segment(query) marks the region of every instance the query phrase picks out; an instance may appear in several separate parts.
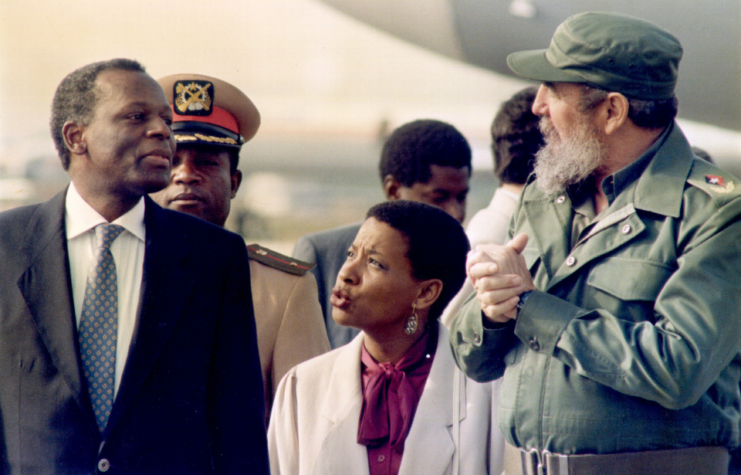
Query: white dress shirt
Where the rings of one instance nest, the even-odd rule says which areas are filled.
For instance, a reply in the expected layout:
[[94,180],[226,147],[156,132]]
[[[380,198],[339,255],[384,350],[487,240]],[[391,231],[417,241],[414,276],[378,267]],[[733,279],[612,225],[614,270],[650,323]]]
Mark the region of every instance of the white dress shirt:
[[[137,205],[128,212],[112,222],[125,228],[110,247],[116,266],[118,285],[118,315],[114,394],[118,391],[136,321],[142,277],[145,246],[145,231],[144,218],[145,206],[143,198]],[[79,328],[88,272],[95,249],[95,226],[108,222],[80,196],[72,182],[67,191],[65,207],[65,223],[75,315],[77,324]]]

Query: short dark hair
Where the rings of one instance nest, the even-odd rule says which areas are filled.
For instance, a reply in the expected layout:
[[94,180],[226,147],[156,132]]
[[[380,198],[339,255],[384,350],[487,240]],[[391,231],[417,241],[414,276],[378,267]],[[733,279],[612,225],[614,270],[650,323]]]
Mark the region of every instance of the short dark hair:
[[492,148],[494,163],[494,173],[501,183],[525,184],[529,175],[532,173],[535,161],[535,155],[544,144],[543,136],[538,126],[540,118],[532,112],[532,106],[537,93],[537,87],[528,87],[514,94],[510,99],[503,103],[496,115],[491,126]]
[[[651,129],[657,129],[664,128],[670,125],[677,115],[678,111],[678,100],[675,94],[671,98],[660,100],[644,100],[627,97],[629,104],[628,116],[635,125],[639,127]],[[584,85],[578,104],[578,111],[583,112],[590,111],[603,102],[607,97],[608,91],[589,85]]]
[[469,177],[471,170],[471,150],[469,144],[460,132],[450,124],[436,120],[417,120],[398,127],[387,140],[383,148],[379,165],[380,175],[382,182],[387,175],[391,175],[405,187],[410,187],[415,183],[428,183],[431,177],[430,165],[459,168],[468,167]]
[[407,256],[410,261],[414,278],[418,280],[439,279],[443,282],[442,292],[430,309],[430,321],[438,319],[449,302],[457,293],[463,284],[466,277],[465,265],[467,253],[470,248],[469,242],[460,223],[441,209],[422,203],[403,200],[382,202],[374,206],[368,211],[366,219],[373,218],[388,225],[401,233],[405,237],[408,244]]
[[64,169],[69,169],[70,155],[65,143],[62,130],[64,125],[67,121],[74,121],[79,124],[87,125],[92,118],[98,98],[96,92],[96,81],[100,73],[107,70],[120,70],[146,73],[145,69],[139,62],[128,59],[119,58],[95,63],[84,66],[67,75],[58,86],[53,99],[50,124],[51,134],[56,148]]

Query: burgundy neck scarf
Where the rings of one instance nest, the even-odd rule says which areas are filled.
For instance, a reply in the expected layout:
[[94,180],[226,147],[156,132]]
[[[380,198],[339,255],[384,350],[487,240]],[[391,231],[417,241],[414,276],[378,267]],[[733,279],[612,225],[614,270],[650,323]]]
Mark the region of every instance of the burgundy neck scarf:
[[403,453],[404,442],[411,426],[416,409],[431,367],[437,343],[437,332],[426,332],[396,364],[376,362],[363,345],[361,352],[361,360],[365,367],[363,374],[364,385],[363,405],[358,426],[357,443],[372,447],[382,445],[388,441],[393,449],[400,453]]

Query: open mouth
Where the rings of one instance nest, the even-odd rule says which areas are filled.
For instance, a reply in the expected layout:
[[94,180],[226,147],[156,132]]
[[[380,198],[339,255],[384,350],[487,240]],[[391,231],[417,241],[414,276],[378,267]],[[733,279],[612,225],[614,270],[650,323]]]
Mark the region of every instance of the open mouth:
[[345,309],[351,304],[351,300],[349,295],[345,291],[338,289],[333,289],[332,294],[330,300],[331,305],[339,309]]

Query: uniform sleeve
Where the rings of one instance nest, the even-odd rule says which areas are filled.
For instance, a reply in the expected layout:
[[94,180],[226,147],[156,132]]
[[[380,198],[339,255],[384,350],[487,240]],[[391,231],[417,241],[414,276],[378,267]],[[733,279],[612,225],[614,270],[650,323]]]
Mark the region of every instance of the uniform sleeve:
[[330,347],[320,305],[317,296],[317,286],[314,276],[309,273],[297,279],[287,301],[274,347],[272,372],[271,377],[275,393],[278,384],[286,373],[297,364],[329,351]]
[[547,293],[536,291],[532,293],[518,316],[515,328],[515,335],[532,350],[551,354],[581,375],[626,394],[654,401],[669,409],[681,409],[694,404],[718,379],[721,373],[739,352],[741,344],[741,293],[738,286],[741,281],[741,219],[741,199],[737,199],[716,212],[695,231],[692,239],[682,245],[682,253],[677,259],[678,268],[671,274],[656,298],[653,321],[633,321],[626,315],[612,314],[603,309],[586,310]]
[[283,474],[294,475],[299,474],[299,456],[296,396],[295,389],[296,379],[295,368],[286,374],[279,384],[276,392],[270,420],[270,425],[267,433],[271,475],[277,475]]
[[214,309],[217,321],[208,386],[208,419],[215,474],[238,473],[269,474],[264,416],[265,411],[261,371],[250,288],[248,256],[243,241],[235,237],[229,257],[230,266],[225,280],[226,286],[219,309]]
[[452,321],[449,334],[452,351],[457,364],[462,371],[473,380],[480,382],[490,381],[503,376],[505,367],[504,357],[507,353],[518,341],[513,332],[514,324],[510,323],[492,328],[484,325],[484,319],[477,298],[472,294]]

